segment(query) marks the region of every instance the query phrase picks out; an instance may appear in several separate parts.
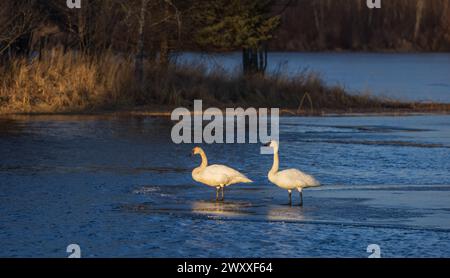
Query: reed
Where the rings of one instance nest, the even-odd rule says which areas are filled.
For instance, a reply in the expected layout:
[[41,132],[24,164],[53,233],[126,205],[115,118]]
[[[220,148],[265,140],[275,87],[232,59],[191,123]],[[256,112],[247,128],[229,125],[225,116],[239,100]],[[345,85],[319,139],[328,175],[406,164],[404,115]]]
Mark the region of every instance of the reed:
[[98,56],[92,56],[73,51],[65,52],[60,49],[47,50],[39,59],[30,60],[23,58],[17,58],[2,64],[0,68],[0,113],[36,113],[91,112],[141,109],[139,107],[160,107],[191,106],[194,99],[202,99],[205,104],[220,107],[238,106],[249,107],[277,107],[301,114],[320,113],[327,111],[342,111],[346,112],[363,111],[406,110],[449,111],[449,105],[407,103],[391,100],[375,98],[369,94],[349,95],[343,88],[336,86],[326,86],[318,74],[307,72],[301,72],[292,76],[280,71],[272,75],[246,77],[236,74],[230,74],[218,69],[207,69],[201,65],[173,65],[163,69],[157,64],[147,61],[144,66],[145,71],[143,84],[139,85],[134,73],[134,58],[107,52]]

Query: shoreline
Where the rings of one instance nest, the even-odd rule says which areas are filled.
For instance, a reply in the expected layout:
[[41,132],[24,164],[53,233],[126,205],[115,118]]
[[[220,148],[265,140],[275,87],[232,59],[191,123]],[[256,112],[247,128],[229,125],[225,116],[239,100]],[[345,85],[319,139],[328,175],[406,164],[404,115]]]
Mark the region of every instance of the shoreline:
[[351,94],[344,87],[327,85],[318,73],[306,72],[291,76],[286,74],[270,75],[234,76],[219,71],[207,72],[203,69],[192,65],[174,66],[162,69],[155,61],[145,61],[142,81],[135,75],[135,65],[133,57],[121,57],[108,52],[100,56],[84,55],[80,57],[75,51],[48,50],[42,54],[42,59],[29,64],[26,59],[17,57],[5,65],[0,66],[0,76],[4,76],[5,80],[0,88],[0,115],[66,115],[107,114],[142,115],[168,117],[176,107],[186,107],[191,110],[194,99],[203,100],[205,107],[216,107],[222,110],[227,107],[280,108],[280,114],[284,116],[373,115],[450,114],[450,103],[444,103],[405,101],[376,96],[369,93]]
[[[376,109],[351,109],[347,110],[331,109],[310,112],[306,111],[299,111],[295,109],[286,109],[280,108],[280,116],[283,117],[369,117],[381,117],[390,116],[394,117],[435,115],[450,115],[450,104],[438,104],[443,109]],[[108,110],[77,111],[57,112],[0,112],[0,118],[5,118],[19,116],[27,116],[31,117],[36,116],[97,116],[142,116],[164,118],[170,118],[173,110],[178,107],[139,107],[139,108]],[[224,115],[225,113],[225,108],[219,108]],[[237,104],[234,108],[243,107],[238,105]],[[194,111],[190,110],[190,114],[193,115]]]

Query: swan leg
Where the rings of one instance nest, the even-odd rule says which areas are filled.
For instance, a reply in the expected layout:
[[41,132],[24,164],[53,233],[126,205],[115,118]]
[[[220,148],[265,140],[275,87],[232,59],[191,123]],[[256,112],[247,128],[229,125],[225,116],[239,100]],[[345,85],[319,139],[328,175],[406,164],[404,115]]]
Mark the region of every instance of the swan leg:
[[302,207],[303,205],[303,194],[301,190],[299,190],[300,196],[300,202],[299,206]]
[[219,193],[220,187],[216,187],[216,201],[219,201]]
[[292,206],[292,191],[290,190],[288,190],[289,194],[289,205]]
[[222,196],[221,201],[224,201],[224,187],[221,187],[222,191]]

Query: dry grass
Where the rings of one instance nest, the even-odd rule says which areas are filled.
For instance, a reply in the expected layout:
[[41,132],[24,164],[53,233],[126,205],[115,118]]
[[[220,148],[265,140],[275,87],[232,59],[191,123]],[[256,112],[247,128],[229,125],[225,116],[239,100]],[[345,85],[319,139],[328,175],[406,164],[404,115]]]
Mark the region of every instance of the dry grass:
[[31,61],[24,59],[17,59],[0,66],[0,113],[27,113],[82,112],[135,109],[141,106],[164,107],[191,106],[194,99],[202,99],[206,105],[222,107],[233,105],[265,107],[278,107],[301,114],[320,113],[327,111],[353,112],[399,110],[430,112],[440,110],[449,111],[449,105],[403,103],[390,100],[382,100],[366,95],[353,96],[348,94],[341,87],[327,87],[317,75],[304,72],[294,77],[288,77],[283,73],[267,76],[242,77],[230,75],[219,70],[208,71],[202,66],[187,65],[174,67],[165,70],[146,62],[144,84],[140,87],[134,77],[134,60],[130,57],[124,57],[108,53],[95,58],[75,52],[65,52],[55,49],[43,54],[42,58]]
[[22,58],[15,60],[0,68],[0,95],[2,111],[17,112],[55,112],[82,111],[110,107],[120,104],[126,104],[128,100],[123,93],[133,83],[129,69],[132,62],[128,59],[121,59],[111,54],[106,54],[101,57],[89,57],[72,52],[65,53],[59,50],[54,50],[45,53],[41,58],[31,61]]

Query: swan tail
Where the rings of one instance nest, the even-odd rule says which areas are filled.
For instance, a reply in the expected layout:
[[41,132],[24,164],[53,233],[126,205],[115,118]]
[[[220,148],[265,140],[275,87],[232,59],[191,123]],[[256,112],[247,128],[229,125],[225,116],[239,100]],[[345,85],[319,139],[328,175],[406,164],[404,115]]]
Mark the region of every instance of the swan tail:
[[248,178],[244,176],[242,177],[238,177],[233,180],[234,183],[253,183],[253,181]]
[[242,183],[253,183],[253,181],[245,177],[245,178],[242,179]]
[[310,187],[316,187],[321,185],[319,181],[314,178],[312,178],[312,180],[310,184]]
[[319,181],[312,176],[308,175],[307,175],[303,182],[304,187],[317,187],[321,185]]

